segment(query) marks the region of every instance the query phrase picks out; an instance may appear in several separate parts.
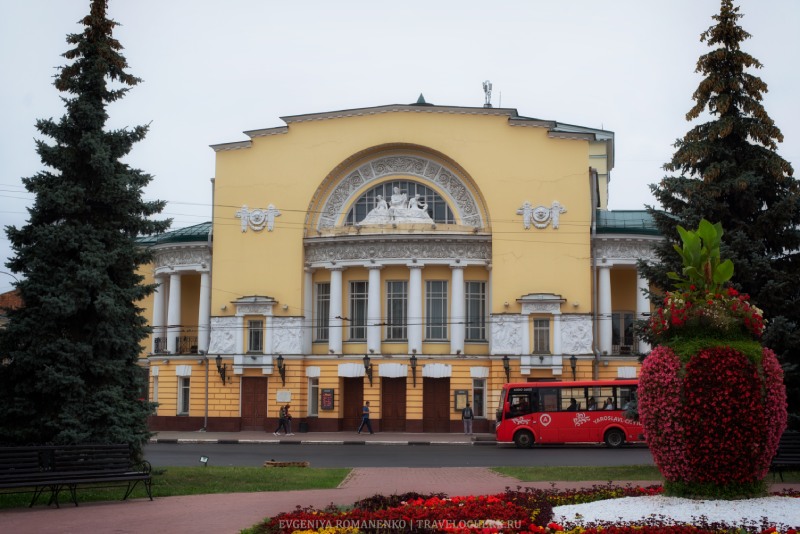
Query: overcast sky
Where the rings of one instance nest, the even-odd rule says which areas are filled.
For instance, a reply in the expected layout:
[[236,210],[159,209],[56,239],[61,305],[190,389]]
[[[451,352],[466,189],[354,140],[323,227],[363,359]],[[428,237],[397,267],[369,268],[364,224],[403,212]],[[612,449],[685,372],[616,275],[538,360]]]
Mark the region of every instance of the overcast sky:
[[[664,176],[661,166],[672,157],[673,143],[693,126],[684,120],[700,78],[694,71],[698,57],[710,49],[698,39],[719,9],[719,0],[500,0],[310,1],[236,0],[110,0],[109,15],[123,25],[115,30],[132,73],[144,80],[122,101],[110,106],[109,128],[150,124],[148,138],[134,146],[127,162],[155,176],[146,196],[169,201],[164,214],[174,219],[173,229],[211,220],[210,178],[214,175],[214,153],[208,145],[248,139],[242,131],[283,125],[281,116],[415,102],[421,92],[430,104],[482,107],[484,79],[493,82],[493,106],[516,108],[521,115],[610,130],[616,133],[616,165],[611,174],[610,209],[640,209],[655,202],[647,187]],[[66,34],[83,31],[78,22],[88,11],[89,0],[0,0],[0,220],[3,225],[24,225],[31,199],[19,180],[43,169],[34,146],[36,119],[61,117],[65,110],[52,83],[55,68],[65,64]],[[797,57],[800,52],[800,0],[737,0],[744,17],[739,24],[753,36],[742,47],[765,65],[754,73],[770,86],[763,105],[786,137],[778,152],[798,168],[800,164],[800,89]],[[5,231],[0,237],[0,260],[11,255]],[[0,292],[11,290],[12,276],[0,273]]]

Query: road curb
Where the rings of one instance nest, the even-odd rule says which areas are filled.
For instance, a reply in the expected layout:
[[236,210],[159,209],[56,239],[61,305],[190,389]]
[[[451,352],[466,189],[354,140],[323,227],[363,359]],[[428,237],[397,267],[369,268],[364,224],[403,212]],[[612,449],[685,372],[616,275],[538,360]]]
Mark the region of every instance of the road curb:
[[244,440],[224,439],[164,438],[153,438],[148,441],[152,444],[261,444],[296,445],[358,445],[381,446],[397,445],[410,446],[445,446],[449,445],[466,446],[477,446],[496,445],[495,441],[447,442],[417,441],[377,441],[355,440],[311,440],[251,439]]

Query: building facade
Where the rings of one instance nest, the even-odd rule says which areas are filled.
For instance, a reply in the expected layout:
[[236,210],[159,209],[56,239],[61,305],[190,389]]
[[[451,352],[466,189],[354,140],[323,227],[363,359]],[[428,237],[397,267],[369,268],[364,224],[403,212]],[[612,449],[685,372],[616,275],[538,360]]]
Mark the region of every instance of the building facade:
[[657,232],[644,212],[610,212],[606,209],[614,149],[613,132],[520,116],[515,109],[430,106],[421,99],[418,103],[284,117],[285,126],[245,132],[249,140],[216,145],[212,221],[141,241],[155,251],[155,260],[145,273],[159,288],[143,305],[154,332],[141,357],[149,372],[150,400],[159,404],[151,429],[273,430],[280,406],[289,403],[301,431],[356,430],[364,401],[370,401],[375,431],[446,432],[461,431],[460,410],[469,401],[476,414],[475,431],[491,431],[500,387],[508,381],[636,377],[639,353],[649,350],[633,338],[632,323],[651,311],[635,261],[649,257]]

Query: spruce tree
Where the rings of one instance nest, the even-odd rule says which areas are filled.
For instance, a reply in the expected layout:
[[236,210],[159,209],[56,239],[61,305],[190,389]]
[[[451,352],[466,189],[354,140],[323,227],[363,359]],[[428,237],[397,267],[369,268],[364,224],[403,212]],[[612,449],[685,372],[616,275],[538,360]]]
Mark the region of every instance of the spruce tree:
[[762,95],[767,92],[767,84],[747,70],[761,68],[763,64],[739,47],[750,35],[736,23],[743,16],[730,0],[721,0],[720,13],[712,18],[717,22],[701,35],[701,42],[706,42],[712,50],[699,58],[695,71],[704,76],[692,97],[695,103],[686,116],[687,121],[707,120],[695,126],[674,144],[676,151],[663,169],[677,175],[664,177],[660,183],[649,186],[663,210],[648,208],[665,240],[656,251],[660,264],[639,265],[651,282],[666,290],[672,286],[666,272],[681,272],[681,265],[672,248],[678,241],[677,224],[687,228],[697,227],[701,219],[722,223],[724,230],[723,255],[734,260],[737,289],[750,294],[754,304],[763,309],[769,322],[763,342],[778,354],[785,370],[790,413],[795,427],[800,421],[800,333],[800,190],[791,165],[777,153],[777,144],[783,141],[783,136],[762,105]]
[[37,140],[36,149],[46,169],[22,181],[35,198],[24,227],[5,227],[15,255],[6,265],[22,279],[17,285],[25,306],[11,313],[7,330],[0,332],[0,442],[10,444],[130,443],[138,455],[149,434],[145,422],[153,407],[143,399],[146,386],[143,370],[136,363],[149,329],[137,303],[153,291],[137,270],[151,259],[147,250],[137,246],[136,237],[165,231],[170,222],[150,220],[165,207],[162,201],[143,201],[143,189],[153,177],[120,161],[147,132],[146,126],[106,131],[107,106],[121,98],[141,80],[127,73],[128,64],[120,52],[122,46],[111,34],[117,23],[106,16],[107,0],[92,0],[89,15],[82,19],[83,33],[68,35],[67,65],[60,68],[53,85],[62,92],[66,113],[60,120],[37,120],[37,130],[53,142]]

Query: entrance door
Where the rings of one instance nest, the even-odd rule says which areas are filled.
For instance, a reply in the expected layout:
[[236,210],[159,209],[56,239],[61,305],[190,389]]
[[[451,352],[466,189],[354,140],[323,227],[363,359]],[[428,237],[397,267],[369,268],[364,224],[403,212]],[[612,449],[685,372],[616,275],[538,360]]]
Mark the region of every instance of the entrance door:
[[446,433],[450,432],[449,406],[450,390],[450,378],[423,378],[423,432],[433,432]]
[[381,431],[394,432],[404,432],[406,429],[406,377],[399,378],[381,378]]
[[242,388],[241,411],[242,415],[241,430],[252,430],[265,431],[266,427],[268,392],[268,378],[254,377],[242,377]]
[[363,378],[343,378],[342,397],[343,414],[342,417],[342,430],[347,431],[356,431],[360,424],[363,405]]

